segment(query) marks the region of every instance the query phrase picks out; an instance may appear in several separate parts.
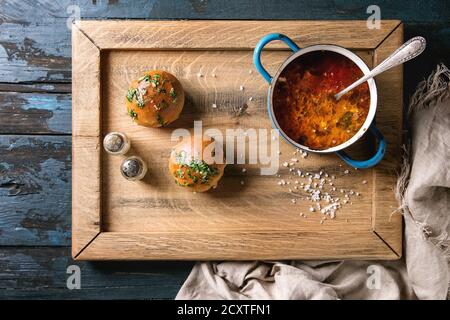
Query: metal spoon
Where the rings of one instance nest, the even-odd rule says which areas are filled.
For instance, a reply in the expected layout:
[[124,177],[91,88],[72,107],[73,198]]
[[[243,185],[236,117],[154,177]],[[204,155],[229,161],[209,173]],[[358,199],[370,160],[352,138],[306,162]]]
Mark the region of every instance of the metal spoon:
[[373,77],[391,68],[399,65],[416,57],[421,54],[424,50],[426,46],[426,40],[422,37],[418,36],[411,39],[406,42],[382,62],[373,69],[366,75],[335,95],[335,99],[338,100],[349,91]]

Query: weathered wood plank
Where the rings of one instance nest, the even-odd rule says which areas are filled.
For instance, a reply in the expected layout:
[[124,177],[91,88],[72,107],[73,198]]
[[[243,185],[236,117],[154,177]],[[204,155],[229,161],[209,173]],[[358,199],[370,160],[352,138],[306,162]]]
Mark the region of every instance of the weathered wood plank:
[[[101,1],[80,0],[76,1],[68,0],[53,1],[43,0],[32,2],[5,0],[0,3],[0,82],[20,82],[39,81],[66,82],[70,81],[70,31],[67,25],[76,15],[79,9],[81,19],[106,19],[110,18],[147,19],[361,19],[365,20],[369,16],[365,11],[372,2],[363,0],[353,2],[325,0],[319,5],[315,2],[307,0],[295,1],[286,0],[280,1],[263,0],[256,3],[252,0],[234,1],[205,1],[201,0],[179,1],[175,0]],[[398,19],[408,22],[436,23],[440,22],[446,24],[441,30],[448,29],[448,19],[450,15],[450,6],[448,1],[434,0],[430,1],[416,0],[407,2],[383,0],[377,2],[381,9],[381,19]],[[448,36],[445,42],[449,43]]]
[[0,136],[0,245],[69,245],[70,235],[71,145],[71,138],[67,136]]
[[71,131],[71,98],[69,94],[28,93],[12,92],[0,92],[0,134],[69,134]]
[[[105,20],[99,21],[87,20],[76,22],[75,26],[85,33],[94,44],[101,49],[142,49],[157,50],[167,49],[171,50],[178,49],[196,50],[201,49],[226,50],[245,50],[252,51],[260,39],[264,36],[275,31],[287,35],[301,47],[317,44],[334,44],[353,49],[373,49],[389,35],[390,31],[401,23],[397,20],[382,20],[378,29],[368,31],[366,21],[362,20],[328,21],[304,21],[300,20],[266,21],[233,20],[227,21],[220,20],[178,21],[129,21]],[[284,43],[277,41],[267,45],[266,49],[276,49],[289,50]]]
[[71,83],[48,83],[44,82],[38,83],[40,82],[34,83],[0,83],[0,92],[12,92],[35,93],[71,93]]
[[226,230],[222,232],[198,231],[194,234],[175,232],[103,232],[87,247],[80,253],[77,259],[82,260],[169,260],[283,260],[326,259],[332,260],[347,259],[372,260],[377,259],[390,260],[399,258],[379,237],[369,230],[352,229],[349,227],[340,229],[329,227],[322,231],[312,230],[314,231],[302,230],[294,231],[288,230],[284,232],[252,230],[242,232]]
[[[180,287],[186,278],[192,266],[192,263],[170,262],[125,262],[93,263],[73,261],[70,256],[70,248],[64,247],[37,248],[0,248],[0,299],[90,299],[161,299],[174,298]],[[81,283],[81,289],[67,290],[66,282],[69,275],[66,268],[71,265],[76,265],[80,267]]]
[[[402,228],[402,217],[400,213],[392,214],[398,208],[399,204],[395,197],[393,190],[397,180],[397,173],[400,169],[402,134],[397,130],[402,127],[403,107],[403,66],[398,66],[385,72],[377,77],[377,83],[379,95],[378,106],[376,117],[377,125],[378,129],[383,133],[387,144],[386,153],[382,162],[375,168],[373,178],[375,182],[375,186],[373,194],[374,199],[373,218],[373,226],[374,230],[392,249],[400,258],[402,251],[402,235],[398,230]],[[374,65],[377,65],[385,59],[403,43],[403,25],[401,25],[375,50],[374,61]],[[398,106],[396,112],[390,112],[393,106]],[[391,94],[381,94],[384,92],[391,92]]]

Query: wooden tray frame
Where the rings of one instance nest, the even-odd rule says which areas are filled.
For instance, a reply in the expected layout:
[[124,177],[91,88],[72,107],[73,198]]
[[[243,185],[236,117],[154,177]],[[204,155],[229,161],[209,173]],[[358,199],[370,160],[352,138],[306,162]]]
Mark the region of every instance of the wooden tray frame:
[[[285,244],[284,239],[302,236],[298,233],[269,234],[249,231],[238,236],[205,232],[201,235],[183,234],[160,234],[113,232],[102,232],[101,221],[101,138],[101,105],[100,64],[102,51],[113,49],[206,49],[253,50],[256,43],[263,35],[272,32],[282,32],[305,45],[321,43],[334,43],[351,49],[360,48],[373,50],[373,64],[377,64],[403,42],[403,26],[400,21],[392,20],[382,21],[380,29],[369,30],[365,21],[110,21],[77,21],[72,27],[73,123],[72,224],[72,255],[75,260],[228,260],[275,259],[399,259],[402,252],[402,215],[392,213],[398,206],[392,192],[386,185],[395,187],[396,173],[401,157],[400,153],[402,113],[402,89],[403,79],[401,66],[391,70],[378,77],[379,107],[377,114],[377,124],[389,143],[386,158],[373,171],[373,181],[384,181],[383,187],[374,182],[372,220],[366,231],[352,232],[352,241],[346,232],[333,234],[334,244],[306,249],[309,245],[294,247]],[[388,106],[397,106],[394,114],[386,114],[382,111]],[[310,240],[318,242],[328,234],[315,234]],[[267,48],[272,49],[282,48],[281,44],[273,43]],[[161,242],[172,250],[160,251]],[[253,249],[248,247],[245,243],[254,243]],[[176,32],[178,37],[171,37]]]

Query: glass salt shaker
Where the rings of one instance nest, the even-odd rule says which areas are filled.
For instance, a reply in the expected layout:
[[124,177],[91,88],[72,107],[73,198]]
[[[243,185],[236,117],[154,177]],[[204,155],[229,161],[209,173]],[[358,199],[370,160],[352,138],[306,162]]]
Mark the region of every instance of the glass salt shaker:
[[118,132],[109,132],[105,137],[103,141],[103,144],[105,151],[113,155],[123,155],[127,153],[130,149],[131,145],[131,141],[130,140],[124,133]]
[[122,176],[126,179],[132,181],[141,180],[145,175],[147,171],[147,166],[143,159],[137,156],[132,156],[127,158],[122,162],[122,163],[120,168]]

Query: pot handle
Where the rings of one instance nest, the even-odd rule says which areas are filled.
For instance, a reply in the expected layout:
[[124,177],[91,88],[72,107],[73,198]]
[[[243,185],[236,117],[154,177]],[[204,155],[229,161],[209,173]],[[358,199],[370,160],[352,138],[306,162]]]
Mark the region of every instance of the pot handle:
[[351,159],[345,152],[341,151],[336,152],[339,157],[343,160],[349,165],[355,168],[364,169],[372,167],[378,164],[383,158],[385,154],[386,148],[386,142],[384,137],[378,129],[377,129],[373,123],[369,128],[370,133],[373,134],[378,141],[378,147],[377,151],[373,157],[367,160],[362,160],[362,161]]
[[265,36],[259,41],[254,50],[253,59],[254,64],[257,70],[264,78],[270,85],[272,78],[270,75],[262,65],[261,62],[261,52],[264,47],[270,42],[275,40],[279,40],[284,42],[293,52],[297,52],[300,48],[287,36],[279,33],[272,33]]

